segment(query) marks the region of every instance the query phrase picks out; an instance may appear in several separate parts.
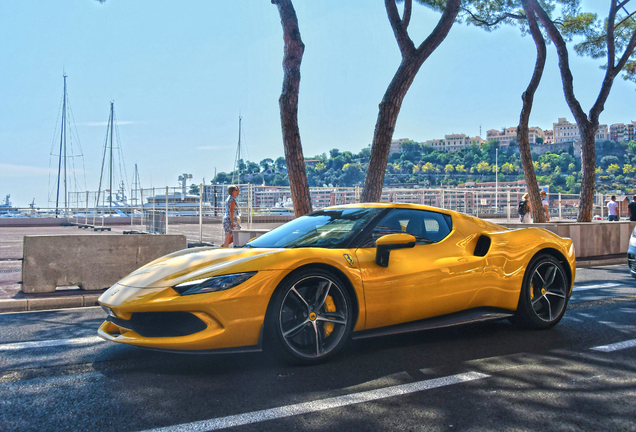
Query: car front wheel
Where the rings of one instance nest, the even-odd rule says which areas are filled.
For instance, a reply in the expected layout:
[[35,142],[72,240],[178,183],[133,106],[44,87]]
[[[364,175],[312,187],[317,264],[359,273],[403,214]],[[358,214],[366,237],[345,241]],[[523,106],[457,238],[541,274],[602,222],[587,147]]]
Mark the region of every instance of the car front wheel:
[[353,324],[353,311],[350,296],[342,281],[329,272],[316,269],[300,272],[284,282],[275,295],[273,307],[268,322],[277,350],[281,351],[287,359],[305,364],[318,363],[336,354],[348,340]]

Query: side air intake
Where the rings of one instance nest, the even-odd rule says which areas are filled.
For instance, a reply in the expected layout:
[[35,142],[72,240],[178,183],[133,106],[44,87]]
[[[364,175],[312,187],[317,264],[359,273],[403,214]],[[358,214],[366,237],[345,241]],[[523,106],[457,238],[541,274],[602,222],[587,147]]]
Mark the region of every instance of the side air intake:
[[474,255],[482,257],[486,255],[488,252],[490,248],[491,244],[491,238],[487,236],[483,235],[481,236],[480,236],[478,240],[474,251]]

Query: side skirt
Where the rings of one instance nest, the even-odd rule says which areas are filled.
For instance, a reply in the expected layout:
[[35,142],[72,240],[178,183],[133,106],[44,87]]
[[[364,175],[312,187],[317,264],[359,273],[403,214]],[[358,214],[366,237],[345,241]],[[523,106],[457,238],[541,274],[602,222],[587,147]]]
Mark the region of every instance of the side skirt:
[[352,334],[352,340],[363,339],[379,336],[393,335],[397,334],[448,327],[470,323],[495,320],[504,319],[513,316],[514,312],[506,309],[490,308],[477,308],[469,310],[411,322],[391,326],[359,331]]

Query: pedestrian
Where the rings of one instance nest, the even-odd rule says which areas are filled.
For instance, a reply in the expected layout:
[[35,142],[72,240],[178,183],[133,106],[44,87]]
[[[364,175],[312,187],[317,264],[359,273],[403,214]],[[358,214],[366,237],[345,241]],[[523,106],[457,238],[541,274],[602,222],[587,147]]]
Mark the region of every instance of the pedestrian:
[[532,223],[531,214],[531,207],[529,199],[529,194],[525,193],[522,198],[519,204],[518,211],[521,223]]
[[611,198],[610,203],[609,201],[607,205],[608,213],[608,220],[611,221],[619,221],[618,210],[618,204],[616,201],[616,196],[612,195]]
[[540,194],[542,202],[542,206],[544,210],[546,218],[546,222],[550,220],[549,215],[549,205],[547,197],[547,193],[543,190],[541,190]]
[[636,221],[636,196],[634,196],[632,201],[628,206],[628,214],[630,221]]
[[239,208],[236,198],[240,192],[239,187],[235,185],[230,185],[228,188],[228,197],[225,202],[225,213],[223,219],[223,228],[225,235],[225,241],[223,245],[224,248],[228,248],[230,243],[234,242],[232,230],[241,228],[238,220]]

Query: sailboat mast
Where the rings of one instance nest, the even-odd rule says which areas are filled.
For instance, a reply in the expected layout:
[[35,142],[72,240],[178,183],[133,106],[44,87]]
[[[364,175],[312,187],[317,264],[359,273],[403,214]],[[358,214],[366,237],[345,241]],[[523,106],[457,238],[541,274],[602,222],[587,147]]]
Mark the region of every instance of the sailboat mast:
[[[66,103],[67,99],[66,80],[67,77],[65,73],[63,73],[64,84],[63,103],[62,115],[61,130],[60,147],[59,154],[58,171],[57,182],[56,205],[56,217],[58,216],[59,210],[59,203],[60,185],[62,166],[62,159],[64,159],[64,186],[65,198],[66,196]],[[65,205],[66,203],[66,197],[65,199]]]
[[234,184],[234,173],[236,170],[238,178],[236,182],[240,183],[240,166],[239,162],[241,158],[241,124],[242,118],[243,117],[239,116],[239,124],[238,143],[237,150],[235,158],[234,169],[232,173],[232,184]]
[[110,125],[110,190],[109,207],[110,213],[112,216],[112,205],[113,183],[113,138],[114,108],[114,102],[111,102]]

